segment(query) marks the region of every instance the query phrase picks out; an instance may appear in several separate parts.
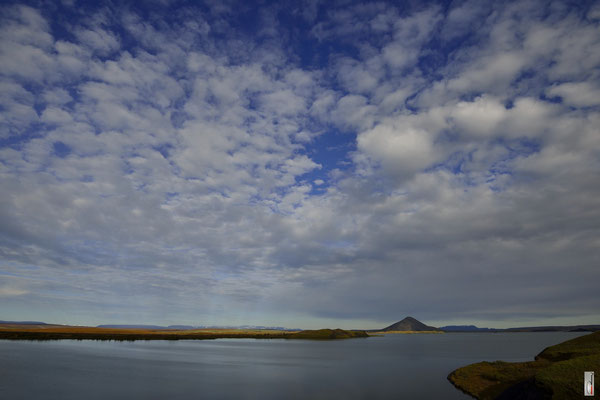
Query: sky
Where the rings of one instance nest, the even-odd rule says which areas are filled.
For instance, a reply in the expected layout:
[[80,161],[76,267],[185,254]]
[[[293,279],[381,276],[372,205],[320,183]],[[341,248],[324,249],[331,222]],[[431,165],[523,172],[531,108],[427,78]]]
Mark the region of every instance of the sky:
[[220,325],[261,325],[309,328],[379,328],[410,315],[431,325],[466,324],[495,327],[600,323],[600,3],[587,1],[404,1],[383,2],[333,1],[54,1],[2,2],[0,13],[0,319],[91,325],[106,323]]

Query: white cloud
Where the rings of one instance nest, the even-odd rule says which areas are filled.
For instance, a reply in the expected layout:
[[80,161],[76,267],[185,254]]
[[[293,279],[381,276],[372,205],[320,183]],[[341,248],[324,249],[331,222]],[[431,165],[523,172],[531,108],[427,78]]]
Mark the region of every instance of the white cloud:
[[451,114],[455,123],[460,131],[464,131],[468,134],[473,135],[482,135],[486,136],[493,132],[501,121],[505,119],[508,112],[504,106],[497,99],[485,97],[480,97],[471,102],[461,102],[457,104],[454,110]]
[[4,297],[21,296],[29,293],[28,291],[21,289],[14,288],[8,287],[0,287],[0,297]]
[[517,74],[526,66],[526,59],[522,53],[513,51],[504,53],[494,54],[482,58],[469,66],[467,70],[459,77],[448,82],[448,89],[455,91],[465,93],[481,91],[487,91],[499,87],[505,87],[511,83],[517,76]]
[[404,47],[401,43],[395,42],[385,47],[382,54],[383,58],[390,67],[395,69],[398,68],[402,68],[415,62],[418,56],[419,49],[417,48]]
[[594,4],[589,10],[587,15],[587,19],[588,18],[592,20],[600,20],[600,7],[598,4]]
[[378,81],[378,76],[377,71],[371,71],[367,68],[368,66],[351,59],[346,58],[339,61],[338,73],[338,78],[347,90],[354,93],[368,93],[376,88]]
[[262,106],[265,111],[278,115],[287,116],[291,116],[296,115],[306,109],[304,99],[294,94],[291,90],[287,89],[288,90],[283,90],[266,94],[261,99]]
[[392,175],[404,178],[409,178],[432,163],[435,153],[432,143],[432,139],[426,131],[414,127],[402,120],[398,120],[380,124],[371,130],[361,133],[357,139],[358,149],[365,153],[377,163],[381,163],[384,169]]
[[394,21],[394,41],[387,45],[382,50],[382,56],[391,69],[400,69],[415,64],[422,49],[422,45],[427,41],[441,18],[436,7],[432,7],[398,20]]
[[58,108],[54,107],[50,107],[45,109],[41,116],[41,120],[46,123],[53,124],[65,124],[69,123],[73,121],[71,115],[67,112]]
[[13,135],[18,135],[27,129],[30,125],[38,121],[38,115],[34,108],[35,99],[33,94],[17,83],[4,80],[0,82],[0,104],[5,108],[4,112],[0,114],[0,137],[6,138]]
[[336,102],[336,93],[330,90],[326,90],[321,93],[314,101],[310,108],[310,114],[316,118],[322,121],[328,120],[331,109],[335,106]]
[[3,42],[9,42],[18,43],[25,46],[29,46],[47,49],[51,47],[53,43],[52,37],[49,33],[49,24],[39,11],[33,8],[23,5],[15,5],[13,6],[4,7],[2,32]]
[[71,102],[73,99],[69,93],[65,89],[56,88],[46,91],[43,96],[44,100],[47,104],[53,105],[57,105],[59,106]]
[[547,94],[552,97],[559,96],[568,104],[577,107],[588,107],[600,104],[600,88],[593,86],[588,82],[570,82],[552,86],[547,90]]
[[104,56],[118,49],[120,45],[118,38],[113,34],[102,29],[80,29],[75,33],[80,43],[85,46],[91,49],[92,51]]
[[450,40],[469,33],[473,26],[481,24],[481,23],[486,12],[486,5],[480,2],[471,0],[472,1],[465,1],[451,9],[443,22],[443,28],[441,36],[442,40]]
[[347,129],[354,129],[361,130],[369,128],[373,123],[373,115],[376,109],[373,105],[369,105],[366,97],[359,95],[347,95],[338,100],[336,107],[331,113],[331,117],[335,123]]

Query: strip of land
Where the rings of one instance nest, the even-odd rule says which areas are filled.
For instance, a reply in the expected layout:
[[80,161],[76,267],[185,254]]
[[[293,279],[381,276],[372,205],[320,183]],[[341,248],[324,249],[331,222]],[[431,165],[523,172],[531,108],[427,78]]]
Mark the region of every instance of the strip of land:
[[226,329],[173,330],[131,329],[121,329],[75,326],[49,325],[18,325],[6,324],[0,326],[0,339],[15,340],[59,340],[63,339],[88,340],[115,340],[122,341],[145,340],[201,340],[227,338],[281,339],[302,339],[325,340],[369,337],[365,331],[352,331],[337,329],[328,329],[293,331],[276,330]]
[[455,386],[464,392],[478,399],[563,399],[580,398],[583,394],[583,381],[584,371],[600,371],[600,331],[564,342],[547,348],[535,357],[535,361],[527,362],[510,363],[501,361],[476,363],[457,369],[447,377]]
[[380,330],[382,331],[368,331],[369,334],[375,335],[396,334],[441,334],[445,333],[445,332],[437,330],[436,331],[430,330],[422,331],[408,330],[386,331]]

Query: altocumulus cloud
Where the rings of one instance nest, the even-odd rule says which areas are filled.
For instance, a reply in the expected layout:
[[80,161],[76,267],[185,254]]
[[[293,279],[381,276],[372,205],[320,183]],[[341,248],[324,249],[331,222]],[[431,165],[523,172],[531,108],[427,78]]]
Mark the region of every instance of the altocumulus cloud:
[[319,325],[374,326],[411,314],[435,323],[483,321],[492,325],[599,322],[600,189],[600,8],[597,4],[535,1],[429,3],[419,6],[364,2],[204,2],[78,3],[17,2],[2,6],[0,25],[0,311],[5,317],[77,323],[119,322]]

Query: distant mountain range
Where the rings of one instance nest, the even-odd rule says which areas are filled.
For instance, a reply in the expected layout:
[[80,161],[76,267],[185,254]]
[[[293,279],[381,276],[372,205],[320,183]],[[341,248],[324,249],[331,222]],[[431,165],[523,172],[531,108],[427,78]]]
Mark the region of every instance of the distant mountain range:
[[480,328],[473,325],[452,325],[439,328],[445,332],[591,332],[600,331],[600,325],[586,325],[564,326],[548,326],[526,327],[521,327],[501,329],[491,328]]
[[174,328],[170,328],[165,326],[151,325],[145,325],[141,324],[139,325],[133,324],[127,325],[111,324],[107,324],[105,325],[97,325],[98,328],[124,329],[176,329]]
[[548,326],[526,327],[521,327],[501,329],[491,328],[481,328],[474,325],[451,325],[438,328],[427,325],[409,316],[400,321],[378,331],[441,331],[450,333],[453,332],[536,332],[588,332],[600,331],[600,325],[586,325],[564,326]]
[[600,325],[576,325],[574,326],[549,326],[527,327],[522,327],[503,329],[497,331],[514,332],[591,332],[600,331]]
[[440,327],[440,329],[446,332],[484,332],[497,331],[496,329],[486,328],[480,328],[474,325],[448,325],[450,326],[446,326]]
[[382,331],[438,331],[441,329],[426,325],[412,317],[408,316],[402,320],[391,325],[381,330]]
[[[382,329],[375,329],[369,331],[441,331],[450,333],[455,332],[565,332],[591,332],[600,331],[600,325],[549,326],[519,327],[502,329],[490,328],[481,328],[474,325],[449,325],[438,328],[427,325],[409,316],[400,321],[393,324]],[[299,331],[303,329],[293,329],[281,327],[246,325],[237,326],[199,325],[195,326],[189,325],[171,325],[167,326],[135,324],[105,324],[96,326],[102,328],[127,329],[173,330],[216,329],[231,329]],[[57,325],[38,321],[8,321],[0,320],[0,324],[7,325]]]

